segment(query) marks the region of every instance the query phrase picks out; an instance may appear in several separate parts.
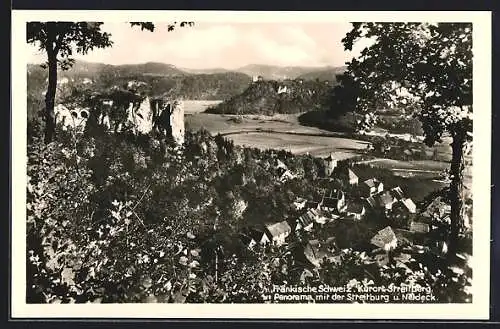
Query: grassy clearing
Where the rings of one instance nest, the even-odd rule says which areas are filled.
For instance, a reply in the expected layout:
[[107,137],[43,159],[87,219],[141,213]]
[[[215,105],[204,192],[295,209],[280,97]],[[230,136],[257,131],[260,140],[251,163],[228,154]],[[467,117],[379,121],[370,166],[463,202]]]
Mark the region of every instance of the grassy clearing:
[[215,106],[223,101],[217,100],[212,101],[210,100],[185,100],[183,101],[184,105],[184,110],[186,114],[190,114],[203,112],[207,108],[211,106]]

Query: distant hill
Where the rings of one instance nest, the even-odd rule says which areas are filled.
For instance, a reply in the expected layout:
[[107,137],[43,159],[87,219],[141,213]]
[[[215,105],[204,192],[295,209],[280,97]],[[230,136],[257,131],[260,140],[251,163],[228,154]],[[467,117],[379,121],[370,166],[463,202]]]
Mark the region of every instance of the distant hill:
[[222,68],[221,68],[200,69],[182,68],[179,69],[183,71],[192,74],[214,74],[218,73],[235,72],[235,71],[230,70]]
[[321,81],[332,81],[336,82],[337,80],[336,76],[341,74],[345,71],[347,67],[345,66],[341,66],[343,67],[331,67],[326,69],[314,71],[311,71],[300,75],[298,78],[310,80],[313,80],[317,79]]
[[250,76],[261,76],[265,79],[271,80],[275,80],[294,79],[298,77],[309,73],[327,70],[332,69],[336,69],[331,67],[312,67],[290,66],[276,66],[270,65],[250,64],[237,69],[236,71],[244,73]]
[[291,80],[278,81],[274,80],[265,80],[252,83],[246,90],[228,100],[221,103],[214,107],[207,109],[206,113],[233,114],[257,114],[272,115],[278,113],[300,113],[318,109],[323,107],[324,102],[331,91],[331,84],[325,84],[324,82]]
[[[72,85],[82,83],[85,79],[90,80],[94,88],[107,88],[113,85],[122,85],[131,80],[137,80],[146,82],[154,94],[166,94],[186,99],[205,100],[221,100],[228,99],[244,91],[251,82],[251,78],[243,73],[227,71],[215,72],[220,69],[204,71],[214,73],[189,73],[168,64],[151,62],[142,64],[114,65],[78,61],[67,71],[59,71],[58,80]],[[46,89],[47,79],[47,71],[36,64],[28,64],[28,87],[33,97],[40,97]]]

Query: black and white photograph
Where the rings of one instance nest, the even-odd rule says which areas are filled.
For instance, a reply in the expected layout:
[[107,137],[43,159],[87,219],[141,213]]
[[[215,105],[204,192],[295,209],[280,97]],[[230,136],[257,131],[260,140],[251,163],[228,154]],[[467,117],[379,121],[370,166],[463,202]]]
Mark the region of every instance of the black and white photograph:
[[[293,12],[129,12],[13,11],[13,85],[17,86],[13,100],[13,177],[13,231],[12,302],[20,316],[92,316],[165,316],[200,317],[214,314],[224,317],[351,317],[388,317],[487,318],[489,305],[490,154],[490,12],[383,13]],[[175,304],[179,312],[162,304]]]

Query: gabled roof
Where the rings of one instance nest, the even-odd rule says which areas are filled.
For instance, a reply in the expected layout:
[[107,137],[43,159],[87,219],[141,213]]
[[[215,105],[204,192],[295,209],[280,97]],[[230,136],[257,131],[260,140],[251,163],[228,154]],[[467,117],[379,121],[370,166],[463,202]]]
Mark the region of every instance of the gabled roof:
[[370,241],[371,243],[380,248],[382,248],[387,244],[391,243],[395,240],[397,240],[397,238],[394,232],[390,226],[387,226],[387,227],[379,231],[378,232]]
[[268,230],[272,237],[275,237],[281,234],[288,232],[288,233],[291,232],[291,228],[287,221],[283,221],[276,223],[272,224],[268,224],[266,225],[266,229]]
[[441,196],[440,196],[436,198],[429,204],[427,206],[422,214],[424,216],[428,217],[432,217],[433,214],[437,214],[440,217],[446,216],[446,215],[451,213],[451,209],[450,205],[445,202]]
[[358,177],[349,167],[348,170],[348,176],[349,180],[353,180],[358,179]]
[[411,198],[406,198],[408,199],[403,199],[402,202],[406,207],[407,209],[411,211],[416,208],[416,206],[415,204]]
[[331,190],[329,195],[328,197],[324,197],[323,200],[322,204],[324,207],[333,208],[337,208],[338,201],[342,199],[344,197],[344,193],[340,190],[336,189],[332,190]]
[[298,222],[303,226],[301,227],[306,227],[314,223],[314,219],[315,215],[314,211],[310,210],[307,211],[307,212],[302,215],[298,218]]
[[280,159],[276,159],[276,163],[275,167],[277,168],[281,168],[287,170],[288,168]]
[[363,184],[364,184],[371,188],[374,187],[376,187],[382,183],[375,178],[372,178],[364,181],[363,180]]

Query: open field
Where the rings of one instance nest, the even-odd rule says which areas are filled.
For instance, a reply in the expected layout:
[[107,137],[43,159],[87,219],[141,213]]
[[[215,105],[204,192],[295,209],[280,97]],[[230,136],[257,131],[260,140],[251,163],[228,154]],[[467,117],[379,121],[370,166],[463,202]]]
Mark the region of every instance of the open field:
[[342,137],[342,134],[337,134],[312,127],[307,127],[299,125],[295,115],[286,115],[267,117],[256,115],[247,115],[243,116],[199,113],[186,116],[186,126],[192,129],[204,128],[213,134],[221,134],[234,141],[236,145],[261,148],[283,149],[296,154],[304,154],[308,153],[314,156],[325,156],[331,153],[338,159],[344,159],[358,155],[359,151],[367,147],[367,142]]
[[[287,150],[295,154],[310,154],[314,156],[323,157],[329,154],[340,160],[354,157],[360,154],[362,149],[366,148],[368,142],[345,137],[344,133],[336,133],[314,127],[309,127],[300,125],[297,114],[291,115],[276,115],[272,116],[254,115],[226,115],[202,113],[205,108],[217,103],[219,101],[185,101],[186,127],[196,130],[203,128],[214,134],[220,134],[234,141],[236,145],[266,149],[270,148]],[[422,160],[418,161],[405,161],[379,158],[363,161],[375,167],[390,169],[396,175],[403,177],[416,177],[431,179],[438,177],[441,172],[449,167],[451,156],[450,138],[444,138],[442,143],[435,146],[438,150],[439,156],[443,161]],[[471,187],[471,167],[467,166],[464,175],[464,183],[467,187]]]
[[207,100],[185,100],[183,101],[185,114],[190,114],[202,112],[209,107],[212,106],[219,104],[222,101],[218,100],[213,100],[215,101]]
[[335,158],[339,160],[353,157],[359,154],[359,150],[366,148],[365,142],[345,138],[335,137],[329,137],[314,135],[267,132],[248,132],[244,133],[233,134],[227,135],[238,145],[256,147],[262,149],[272,148],[273,149],[283,149],[295,154],[309,154],[322,157],[332,153]]

